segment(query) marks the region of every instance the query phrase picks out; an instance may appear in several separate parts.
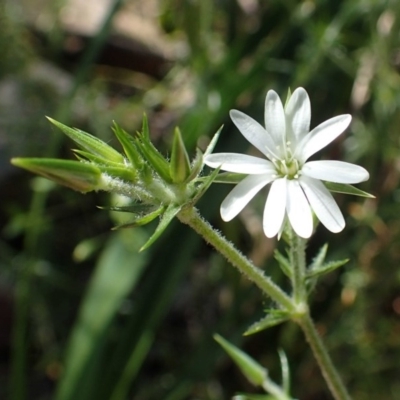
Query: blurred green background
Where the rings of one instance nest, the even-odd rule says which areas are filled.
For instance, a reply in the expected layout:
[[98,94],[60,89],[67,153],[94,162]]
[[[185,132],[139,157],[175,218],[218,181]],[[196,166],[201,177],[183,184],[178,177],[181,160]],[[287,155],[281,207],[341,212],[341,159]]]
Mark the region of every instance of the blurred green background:
[[[47,115],[116,144],[110,129],[113,120],[132,133],[139,129],[143,113],[148,114],[153,140],[161,151],[167,152],[174,126],[179,125],[189,149],[203,148],[221,124],[225,124],[217,150],[243,151],[248,145],[227,117],[230,109],[236,107],[262,122],[265,93],[272,88],[285,98],[288,88],[305,87],[312,101],[312,127],[333,116],[351,112],[353,125],[320,156],[361,164],[370,171],[371,179],[359,187],[376,195],[374,200],[336,196],[348,222],[345,230],[336,236],[319,227],[308,247],[309,258],[328,240],[330,257],[352,259],[344,268],[322,279],[312,299],[312,314],[354,399],[400,399],[400,24],[400,2],[396,0],[102,0],[0,0],[0,22],[0,399],[21,400],[228,399],[238,392],[256,393],[212,339],[214,331],[240,346],[269,369],[273,379],[280,381],[278,348],[285,350],[291,365],[293,396],[303,400],[331,399],[301,332],[291,322],[244,339],[241,334],[271,304],[187,227],[174,222],[158,242],[144,253],[137,252],[155,226],[114,232],[109,229],[122,217],[96,208],[114,201],[104,193],[81,195],[14,168],[8,162],[13,156],[47,156],[71,158],[71,144],[44,119]],[[277,242],[265,239],[260,223],[265,196],[258,196],[237,219],[227,224],[220,221],[218,207],[230,187],[214,185],[198,205],[203,215],[280,284],[286,285],[272,254]]]

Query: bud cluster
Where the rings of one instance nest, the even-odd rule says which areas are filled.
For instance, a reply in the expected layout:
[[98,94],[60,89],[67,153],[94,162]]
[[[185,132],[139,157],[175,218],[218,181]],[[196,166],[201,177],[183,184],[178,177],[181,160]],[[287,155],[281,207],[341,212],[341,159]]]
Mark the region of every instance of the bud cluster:
[[[173,139],[170,159],[166,159],[151,143],[147,118],[144,116],[142,130],[133,137],[114,122],[113,131],[123,149],[123,155],[103,141],[86,132],[65,125],[50,118],[48,120],[75,142],[80,148],[73,150],[78,161],[43,158],[12,158],[13,164],[38,174],[77,191],[85,192],[102,190],[126,196],[132,199],[132,204],[124,207],[112,207],[114,211],[130,212],[135,214],[134,221],[123,226],[137,226],[146,224],[156,218],[161,217],[160,223],[156,231],[143,248],[146,248],[155,241],[182,208],[196,203],[218,174],[218,169],[206,177],[199,177],[204,165],[202,152],[198,149],[194,160],[190,162],[180,130],[176,127]],[[218,137],[218,132],[207,149],[205,155],[211,153]]]

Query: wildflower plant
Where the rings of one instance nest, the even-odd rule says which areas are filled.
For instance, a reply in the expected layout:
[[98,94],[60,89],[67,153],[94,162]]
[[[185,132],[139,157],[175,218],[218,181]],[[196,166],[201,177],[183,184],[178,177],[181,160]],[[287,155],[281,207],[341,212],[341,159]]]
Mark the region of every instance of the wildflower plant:
[[[49,118],[51,122],[78,145],[79,149],[74,150],[77,161],[69,160],[30,158],[13,158],[12,163],[78,191],[85,192],[102,190],[125,196],[132,202],[128,205],[111,207],[110,210],[133,213],[132,221],[116,228],[141,226],[159,218],[159,225],[141,250],[147,249],[163,232],[175,217],[192,228],[199,234],[264,293],[272,299],[274,306],[266,312],[265,316],[247,329],[243,334],[250,335],[289,320],[293,321],[301,327],[313,352],[328,386],[335,399],[351,399],[310,317],[309,296],[319,277],[345,264],[347,260],[325,262],[327,245],[323,246],[308,266],[305,257],[306,240],[314,233],[313,214],[330,231],[339,232],[345,227],[345,220],[331,193],[338,192],[368,197],[373,197],[351,185],[368,179],[369,173],[362,167],[339,161],[310,161],[309,158],[337,138],[350,125],[351,115],[341,115],[328,120],[310,131],[311,110],[309,96],[303,88],[298,88],[289,96],[284,107],[274,90],[267,93],[265,105],[265,127],[240,111],[232,110],[230,114],[233,121],[244,137],[267,158],[262,158],[236,153],[212,153],[221,130],[214,136],[204,154],[199,149],[191,162],[180,131],[175,129],[169,160],[163,156],[151,142],[147,120],[144,116],[142,130],[132,137],[114,122],[113,130],[123,149],[121,153],[90,134],[66,126]],[[221,204],[221,217],[226,221],[233,219],[263,187],[270,185],[263,216],[263,226],[266,237],[282,236],[288,247],[286,255],[276,251],[275,258],[292,286],[288,293],[277,285],[208,223],[201,216],[195,206],[213,182],[237,184]],[[269,394],[259,398],[286,400],[292,399],[286,358],[281,354],[282,374],[282,385],[274,383],[263,366],[217,334],[215,338],[239,367],[248,380]],[[207,174],[203,170],[205,165],[215,169]],[[236,397],[246,399],[247,394]]]

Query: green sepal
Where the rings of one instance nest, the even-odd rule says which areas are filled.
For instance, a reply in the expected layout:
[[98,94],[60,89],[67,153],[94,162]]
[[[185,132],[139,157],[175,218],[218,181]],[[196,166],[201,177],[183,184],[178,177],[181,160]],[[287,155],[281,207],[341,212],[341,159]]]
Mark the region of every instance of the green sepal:
[[25,169],[49,179],[57,183],[81,192],[90,192],[88,191],[103,189],[101,175],[101,171],[98,167],[88,163],[83,163],[78,161],[40,158],[13,158],[10,162],[14,165]]
[[286,99],[284,107],[286,109],[287,106],[291,97],[292,93],[290,88],[289,86]]
[[373,195],[359,189],[349,184],[345,184],[330,182],[325,182],[326,181],[323,182],[327,189],[333,192],[352,195],[369,198],[376,198]]
[[267,370],[247,354],[235,346],[230,343],[218,334],[215,334],[213,337],[223,348],[225,350],[248,380],[253,384],[257,386],[262,386],[267,376]]
[[115,135],[121,144],[127,157],[133,166],[140,170],[143,165],[143,160],[135,144],[132,136],[130,135],[123,129],[114,121],[113,128],[112,128]]
[[181,206],[178,206],[173,204],[169,204],[162,216],[160,220],[160,222],[152,236],[151,236],[145,244],[141,247],[140,251],[142,251],[148,248],[157,240],[167,227],[173,219],[179,212],[181,210]]
[[320,268],[309,270],[307,273],[307,278],[314,278],[328,273],[346,264],[349,260],[350,259],[345,259],[341,260],[333,261],[323,264]]
[[47,116],[47,118],[50,122],[61,130],[76,143],[83,149],[88,151],[93,154],[98,156],[104,159],[119,163],[124,163],[124,157],[118,152],[106,143],[90,134],[75,128],[71,128]]
[[169,167],[170,175],[174,183],[184,183],[189,176],[191,172],[190,163],[186,148],[181,135],[179,128],[175,128],[172,146],[171,157]]
[[113,162],[83,150],[74,149],[71,151],[73,151],[75,155],[80,161],[87,162],[89,161],[95,164],[99,165],[110,166],[121,167],[121,163]]
[[202,183],[196,190],[195,196],[193,198],[190,202],[193,205],[197,203],[197,202],[203,195],[208,189],[213,182],[219,171],[219,168],[217,168],[209,175],[208,175]]
[[165,206],[161,206],[156,210],[145,215],[146,216],[139,217],[130,222],[119,225],[116,226],[112,228],[112,230],[116,230],[121,229],[134,227],[141,226],[145,225],[151,222],[165,211]]
[[203,155],[200,149],[196,148],[196,156],[191,165],[191,171],[189,175],[184,182],[185,183],[191,182],[194,179],[199,175],[203,167]]
[[218,141],[220,135],[223,128],[223,124],[214,135],[207,147],[204,154],[204,157],[211,154],[213,151]]
[[292,269],[289,261],[287,257],[286,257],[281,253],[277,250],[275,250],[274,253],[274,257],[278,262],[281,269],[287,277],[291,278],[292,276]]
[[272,309],[274,310],[268,310],[268,315],[263,318],[259,321],[253,324],[244,332],[244,336],[248,336],[269,328],[280,324],[290,319],[290,315],[286,312],[282,310]]
[[154,170],[164,181],[168,183],[173,183],[170,175],[169,164],[166,159],[165,159],[148,139],[143,134],[139,134],[135,142],[143,157]]
[[237,184],[241,181],[248,175],[244,174],[241,174],[228,172],[225,172],[221,173],[215,178],[214,183],[236,184]]
[[129,182],[133,182],[137,181],[137,174],[135,170],[131,168],[127,167],[122,167],[106,166],[98,165],[99,169],[104,173],[114,178],[118,178],[124,181]]

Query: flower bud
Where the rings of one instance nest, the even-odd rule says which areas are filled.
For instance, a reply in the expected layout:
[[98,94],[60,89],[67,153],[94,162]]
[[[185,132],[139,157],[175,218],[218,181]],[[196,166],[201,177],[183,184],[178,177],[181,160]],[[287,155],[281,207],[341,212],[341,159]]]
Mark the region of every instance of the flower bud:
[[83,163],[77,161],[53,159],[31,158],[13,158],[10,162],[14,165],[35,173],[51,180],[59,184],[63,185],[80,192],[89,192],[89,191],[102,189],[101,169],[91,164]]

